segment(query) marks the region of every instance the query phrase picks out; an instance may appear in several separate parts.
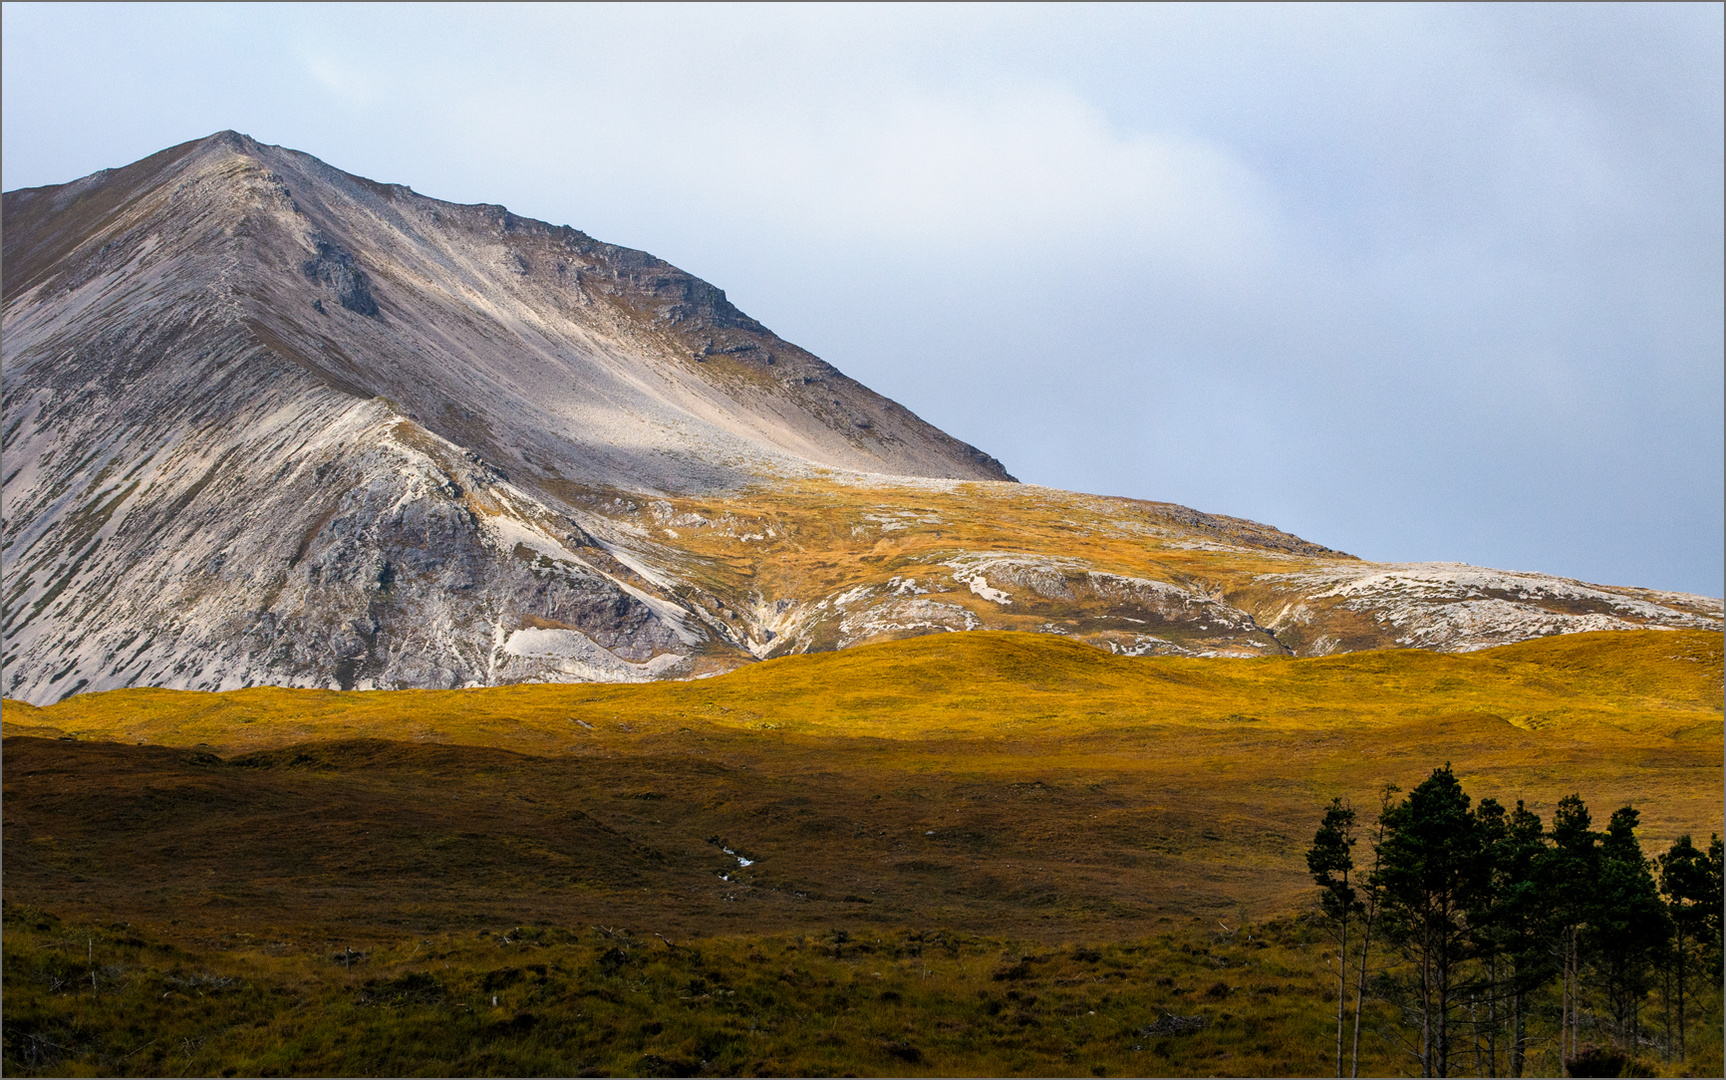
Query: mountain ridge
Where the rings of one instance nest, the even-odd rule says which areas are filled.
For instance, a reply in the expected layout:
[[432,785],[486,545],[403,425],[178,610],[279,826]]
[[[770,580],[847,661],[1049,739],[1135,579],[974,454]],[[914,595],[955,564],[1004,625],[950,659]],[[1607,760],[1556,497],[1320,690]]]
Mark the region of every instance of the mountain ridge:
[[[795,431],[764,432],[762,423],[747,424],[747,434],[792,443],[816,464],[903,474],[1010,480],[999,462],[920,421],[744,315],[718,289],[646,253],[600,242],[577,230],[521,217],[497,205],[448,203],[341,172],[311,157],[226,131],[69,184],[7,193],[6,300],[60,282],[70,291],[148,251],[142,228],[116,229],[124,212],[177,179],[169,198],[213,194],[203,205],[177,209],[180,220],[229,216],[218,224],[246,243],[251,266],[230,266],[219,284],[238,293],[248,329],[283,356],[355,398],[390,398],[442,436],[468,445],[488,436],[446,408],[457,390],[475,391],[471,377],[433,403],[372,359],[349,355],[359,347],[387,356],[393,343],[376,332],[414,309],[446,305],[454,292],[489,316],[519,337],[509,348],[542,345],[553,321],[579,307],[587,326],[623,333],[631,344],[683,362],[684,390],[719,394],[751,382],[782,419],[798,405],[826,420],[851,413],[842,446],[810,442],[811,432],[829,435],[836,425],[800,424]],[[628,392],[597,342],[589,340],[583,357],[610,393]],[[737,434],[735,394],[699,418]],[[639,485],[654,472],[633,459],[615,478]],[[473,342],[435,341],[459,360],[472,360]],[[295,317],[302,305],[317,305],[319,327]],[[469,243],[468,250],[452,250],[449,234]],[[449,327],[432,325],[433,337],[449,338]],[[313,292],[286,288],[303,277]],[[436,371],[447,381],[472,373]],[[61,226],[43,229],[44,216]],[[342,319],[341,311],[370,320]]]
[[931,632],[985,628],[1063,633],[1124,654],[1299,655],[1402,645],[1455,651],[1565,631],[1651,625],[1720,628],[1719,601],[1485,571],[1371,564],[1258,524],[1177,507],[1020,485],[990,456],[936,429],[739,312],[719,289],[648,255],[484,204],[450,204],[341,172],[309,156],[226,131],[72,183],[4,193],[4,694],[40,704],[80,691],[139,685],[226,689],[260,683],[348,688],[688,678],[775,656]]

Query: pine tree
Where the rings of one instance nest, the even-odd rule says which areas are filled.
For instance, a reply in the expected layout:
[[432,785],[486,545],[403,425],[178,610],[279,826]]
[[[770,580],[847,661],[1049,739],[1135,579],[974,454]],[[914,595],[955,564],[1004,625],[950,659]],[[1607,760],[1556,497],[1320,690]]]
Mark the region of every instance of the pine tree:
[[1707,942],[1715,947],[1710,954],[1713,960],[1711,971],[1716,981],[1720,981],[1720,967],[1722,953],[1719,947],[1723,941],[1723,919],[1726,915],[1726,851],[1719,836],[1711,834],[1711,840],[1708,852],[1708,863],[1711,880],[1710,893],[1712,897],[1704,921],[1704,926],[1707,932]]
[[1708,854],[1695,847],[1690,835],[1683,835],[1658,859],[1660,886],[1673,927],[1674,946],[1670,953],[1676,982],[1677,1026],[1677,1046],[1680,1057],[1684,1057],[1686,1042],[1686,978],[1692,946],[1705,943],[1708,935],[1707,916],[1711,905],[1713,884]]
[[1354,868],[1352,850],[1355,844],[1355,812],[1339,796],[1328,808],[1307,855],[1307,863],[1314,880],[1321,888],[1320,900],[1322,909],[1333,924],[1338,942],[1338,985],[1336,1027],[1336,1077],[1343,1077],[1344,1022],[1347,984],[1348,932],[1350,921],[1362,908],[1350,879]]
[[[1471,1003],[1474,1022],[1476,1071],[1482,1075],[1498,1075],[1499,1038],[1504,1012],[1506,978],[1510,970],[1509,949],[1511,933],[1504,904],[1511,886],[1502,855],[1510,833],[1509,816],[1497,799],[1485,798],[1475,807],[1475,818],[1484,867],[1481,887],[1475,891],[1467,915],[1474,959],[1484,972],[1478,987],[1485,999]],[[1483,1005],[1486,1014],[1483,1020],[1478,1013]],[[1485,1064],[1479,1059],[1484,1051]]]
[[1509,817],[1507,830],[1492,855],[1493,871],[1499,876],[1497,908],[1498,923],[1509,968],[1507,975],[1510,1035],[1509,1072],[1512,1077],[1523,1076],[1528,1046],[1527,1023],[1529,997],[1558,974],[1548,944],[1551,932],[1548,902],[1541,890],[1537,867],[1548,849],[1541,819],[1519,800]]
[[1414,1009],[1420,1024],[1419,1062],[1422,1076],[1449,1076],[1453,1047],[1453,1013],[1458,1006],[1459,977],[1468,954],[1469,938],[1465,914],[1482,884],[1485,868],[1478,825],[1469,808],[1470,801],[1447,764],[1410,792],[1408,798],[1385,814],[1385,838],[1374,883],[1383,889],[1386,934],[1401,947],[1415,968]]
[[1507,812],[1494,798],[1483,799],[1475,811],[1486,872],[1469,913],[1469,927],[1477,961],[1485,967],[1484,986],[1487,1018],[1479,1027],[1485,1033],[1489,1075],[1499,1074],[1499,1032],[1507,1036],[1506,1054],[1510,1076],[1521,1077],[1527,1059],[1527,997],[1555,975],[1547,946],[1543,899],[1534,868],[1546,849],[1541,820],[1519,800],[1513,812]]
[[1350,1077],[1359,1077],[1360,1043],[1362,1019],[1373,933],[1381,912],[1383,891],[1377,883],[1386,833],[1385,819],[1392,805],[1392,797],[1401,790],[1397,785],[1386,782],[1380,792],[1380,807],[1373,840],[1374,859],[1372,870],[1367,874],[1365,887],[1362,891],[1362,933],[1356,972],[1356,991],[1354,1009]]
[[1560,1061],[1569,1061],[1580,1052],[1582,934],[1594,911],[1600,859],[1599,835],[1591,830],[1591,817],[1579,795],[1573,794],[1559,801],[1550,833],[1551,845],[1538,859],[1535,870],[1540,892],[1546,899],[1557,963],[1562,977],[1562,999],[1560,1025]]
[[1652,985],[1652,973],[1671,936],[1671,922],[1634,833],[1640,813],[1628,805],[1614,812],[1600,846],[1600,873],[1595,905],[1587,936],[1587,947],[1612,1009],[1619,1046],[1628,1052],[1635,1052],[1640,1025],[1640,1010]]

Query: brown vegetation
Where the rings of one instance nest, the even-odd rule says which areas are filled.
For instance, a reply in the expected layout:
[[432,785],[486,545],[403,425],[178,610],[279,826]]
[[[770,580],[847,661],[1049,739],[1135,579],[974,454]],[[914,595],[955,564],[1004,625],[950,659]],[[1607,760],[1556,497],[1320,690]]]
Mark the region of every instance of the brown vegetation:
[[[332,979],[334,949],[392,957],[430,939],[453,957],[461,1001],[483,977],[472,935],[534,925],[556,938],[570,980],[603,951],[589,927],[626,928],[634,943],[693,942],[740,973],[755,952],[777,973],[797,937],[845,955],[836,931],[885,951],[913,934],[968,940],[935,990],[916,998],[901,944],[892,1024],[860,1034],[850,1014],[808,1005],[838,1030],[830,1055],[776,1057],[764,1070],[893,1072],[1321,1070],[1325,1063],[1323,947],[1285,921],[1280,989],[1246,998],[1228,975],[1171,975],[1183,996],[1160,993],[1143,958],[1106,985],[1135,1004],[1109,1021],[1108,1048],[988,1056],[993,1037],[943,1041],[943,1016],[997,984],[978,975],[982,958],[1118,950],[1168,957],[1226,932],[1309,909],[1314,895],[1301,857],[1324,806],[1338,793],[1364,799],[1385,780],[1409,787],[1449,759],[1472,793],[1546,809],[1575,790],[1597,805],[1640,807],[1645,849],[1721,829],[1720,636],[1648,631],[1555,638],[1473,654],[1369,653],[1314,660],[1211,661],[1119,658],[1048,635],[943,635],[762,664],[710,681],[632,686],[522,686],[479,691],[344,693],[263,688],[218,695],[139,690],[80,696],[45,710],[6,702],[4,853],[7,912],[36,908],[87,927],[121,921],[214,969],[273,940],[287,967],[271,977],[297,1005],[257,1005],[277,1019],[333,993],[358,1010],[365,978],[405,978],[414,965]],[[1287,993],[1270,1047],[1226,1064],[1204,1056],[1135,1065],[1122,1034],[1211,1005],[1241,1018]],[[424,1060],[467,1071],[652,1070],[624,1053],[698,1062],[631,1034],[603,1056]],[[14,1024],[14,962],[51,946],[8,928],[7,1025]],[[294,1072],[363,1068],[363,1058],[310,1056]],[[263,1062],[265,1035],[248,1051],[228,1033],[229,1063]],[[1245,1031],[1205,1043],[1242,1055],[1254,1037]],[[729,1050],[731,1067],[753,1072],[765,1057]],[[1052,988],[1075,971],[1025,967]],[[873,980],[853,965],[819,980]],[[152,1067],[206,1067],[194,1053]],[[141,959],[129,973],[169,970]],[[900,1041],[925,1057],[892,1056]]]

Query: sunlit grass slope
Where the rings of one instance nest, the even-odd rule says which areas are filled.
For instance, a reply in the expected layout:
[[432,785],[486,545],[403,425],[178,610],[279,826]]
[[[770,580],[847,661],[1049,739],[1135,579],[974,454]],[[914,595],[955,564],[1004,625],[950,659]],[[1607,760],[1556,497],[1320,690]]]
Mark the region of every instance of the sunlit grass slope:
[[[1627,801],[1642,810],[1644,845],[1654,851],[1680,833],[1721,829],[1721,636],[1705,632],[1644,631],[1551,638],[1478,653],[1376,652],[1313,660],[1123,659],[1049,635],[949,634],[763,663],[712,680],[627,686],[522,686],[482,690],[345,693],[261,688],[221,694],[134,690],[79,696],[45,710],[6,703],[6,733],[120,743],[50,782],[47,773],[8,774],[8,884],[37,881],[23,856],[42,857],[40,885],[52,895],[99,894],[95,876],[77,871],[78,821],[108,789],[185,790],[186,818],[161,817],[161,799],[135,811],[118,806],[86,840],[126,862],[126,843],[179,844],[157,833],[219,828],[201,805],[245,815],[249,832],[307,828],[329,806],[327,843],[370,851],[359,821],[397,830],[404,890],[423,873],[407,852],[445,853],[482,806],[499,840],[482,861],[424,875],[424,888],[460,888],[470,872],[516,882],[540,918],[578,918],[617,903],[693,926],[769,927],[786,918],[821,920],[857,895],[877,921],[939,919],[980,928],[1230,910],[1243,903],[1270,914],[1300,904],[1310,889],[1300,856],[1324,804],[1338,794],[1368,805],[1383,782],[1409,787],[1449,760],[1473,797],[1522,798],[1546,817],[1561,796],[1580,791],[1600,818]],[[556,848],[555,814],[575,814],[672,860],[643,866],[653,882],[627,886],[571,871],[590,888],[572,893],[535,877],[544,860],[521,837]],[[760,862],[740,878],[759,898],[814,897],[800,913],[725,899],[737,891],[707,840],[721,833]],[[212,832],[214,878],[265,854]],[[137,743],[242,759],[250,767],[206,769],[184,755],[139,759]],[[308,858],[283,839],[279,862],[244,871],[296,880]],[[369,912],[394,904],[392,888],[344,895]],[[162,904],[196,898],[179,878],[162,884]],[[472,904],[490,904],[478,877]]]
[[43,709],[6,701],[6,733],[50,732],[94,739],[210,746],[224,753],[310,740],[362,737],[440,741],[538,752],[579,751],[692,732],[762,732],[761,739],[840,736],[919,741],[959,738],[1091,738],[1250,726],[1258,734],[1381,730],[1426,721],[1495,724],[1563,740],[1720,739],[1721,636],[1707,631],[1638,631],[1567,635],[1461,655],[1397,649],[1314,659],[1217,660],[1116,657],[1054,635],[998,633],[938,634],[844,651],[772,660],[708,680],[634,685],[556,684],[466,690],[341,692],[264,687],[216,694],[140,688],[82,695]]

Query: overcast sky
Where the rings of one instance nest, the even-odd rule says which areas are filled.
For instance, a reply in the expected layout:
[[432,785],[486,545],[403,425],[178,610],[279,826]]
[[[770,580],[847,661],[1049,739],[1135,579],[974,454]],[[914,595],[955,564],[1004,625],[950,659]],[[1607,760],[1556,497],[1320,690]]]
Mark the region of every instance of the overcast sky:
[[6,4],[3,10],[3,182],[6,190],[73,179],[227,127],[311,153],[345,170],[457,202],[485,201],[653,253],[719,285],[750,315],[1041,485],[1162,500],[1263,521],[1371,560],[1447,560],[1718,595],[1723,593],[1723,25],[1721,5],[1340,7],[724,7],[98,6]]

